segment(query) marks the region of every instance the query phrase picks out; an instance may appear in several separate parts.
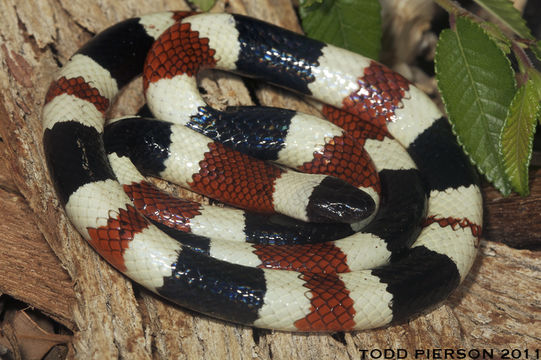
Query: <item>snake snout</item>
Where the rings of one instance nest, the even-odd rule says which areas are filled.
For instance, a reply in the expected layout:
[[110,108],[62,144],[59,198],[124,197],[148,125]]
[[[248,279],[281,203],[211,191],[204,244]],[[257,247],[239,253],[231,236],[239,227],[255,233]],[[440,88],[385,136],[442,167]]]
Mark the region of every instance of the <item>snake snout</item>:
[[363,220],[372,215],[376,208],[375,202],[371,196],[365,192],[337,178],[331,177],[327,177],[314,191],[311,196],[307,209],[308,218],[313,222],[324,222],[355,223]]

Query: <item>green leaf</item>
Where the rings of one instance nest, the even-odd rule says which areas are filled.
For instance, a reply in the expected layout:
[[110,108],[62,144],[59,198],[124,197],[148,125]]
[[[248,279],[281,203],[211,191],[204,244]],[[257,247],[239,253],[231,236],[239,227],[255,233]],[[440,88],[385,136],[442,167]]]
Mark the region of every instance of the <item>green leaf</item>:
[[200,10],[204,12],[208,11],[213,7],[216,2],[216,0],[188,0],[192,3],[198,7],[199,7]]
[[510,179],[513,189],[521,195],[525,196],[529,194],[528,181],[528,167],[531,159],[533,139],[535,133],[537,118],[539,114],[540,106],[538,90],[534,81],[528,80],[524,85],[519,88],[511,103],[510,110],[502,131],[501,138],[501,148],[506,172]]
[[485,30],[485,32],[492,38],[505,54],[510,54],[511,50],[511,40],[503,32],[498,25],[490,22],[482,22],[478,24]]
[[534,53],[537,58],[537,59],[541,61],[541,40],[539,41],[538,41],[533,45],[531,47],[532,52]]
[[321,3],[324,1],[322,0],[303,0],[301,4],[302,7],[309,7],[313,5],[313,4],[317,2],[317,3]]
[[512,1],[506,0],[473,0],[497,18],[516,34],[525,39],[534,39],[530,31],[520,13],[513,5]]
[[530,67],[529,66],[526,70],[528,78],[534,83],[534,88],[537,92],[538,99],[541,101],[541,74],[537,69]]
[[382,32],[381,27],[381,7],[378,0],[326,0],[321,3],[315,3],[309,7],[301,7],[300,12],[303,29],[308,36],[358,53],[374,59],[378,58],[380,53]]
[[487,35],[480,26],[463,17],[458,17],[456,21],[456,32],[448,29],[442,32],[436,50],[436,75],[439,89],[454,131],[460,143],[481,172],[505,195],[509,194],[511,187],[504,167],[499,145],[499,139],[511,100],[515,93],[515,84],[514,75],[510,62],[499,47]]

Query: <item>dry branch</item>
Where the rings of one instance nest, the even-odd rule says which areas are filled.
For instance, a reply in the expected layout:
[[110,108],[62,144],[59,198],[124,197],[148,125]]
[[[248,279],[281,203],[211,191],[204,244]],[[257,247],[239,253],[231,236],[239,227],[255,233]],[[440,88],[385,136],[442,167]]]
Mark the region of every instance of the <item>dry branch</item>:
[[[98,0],[2,0],[0,4],[1,67],[0,80],[0,145],[4,155],[0,164],[0,209],[5,214],[0,221],[0,293],[6,293],[36,307],[67,326],[76,333],[68,355],[80,358],[144,358],[323,359],[344,359],[359,358],[363,349],[403,348],[411,351],[420,348],[497,348],[508,347],[533,348],[541,342],[541,271],[537,253],[526,250],[515,250],[502,244],[483,241],[479,258],[464,285],[439,309],[406,323],[373,331],[328,335],[302,335],[258,330],[227,324],[188,312],[160,299],[129,281],[98,257],[69,223],[55,196],[45,165],[41,141],[40,111],[46,89],[53,73],[80,46],[94,34],[112,23],[138,14],[164,10],[189,8],[184,2],[164,0],[158,3],[141,0],[110,2]],[[532,197],[525,199],[516,198],[500,199],[491,189],[487,190],[488,221],[487,240],[505,241],[518,236],[539,241],[539,201],[541,190],[536,176]],[[290,0],[232,0],[219,2],[213,10],[248,14],[299,31],[300,27]],[[250,96],[242,81],[228,74],[210,73],[202,82],[212,102],[232,104],[251,102]],[[262,85],[255,93],[262,104],[308,110],[307,105],[298,98]],[[136,97],[116,107],[118,113],[133,111],[131,103],[141,100]]]

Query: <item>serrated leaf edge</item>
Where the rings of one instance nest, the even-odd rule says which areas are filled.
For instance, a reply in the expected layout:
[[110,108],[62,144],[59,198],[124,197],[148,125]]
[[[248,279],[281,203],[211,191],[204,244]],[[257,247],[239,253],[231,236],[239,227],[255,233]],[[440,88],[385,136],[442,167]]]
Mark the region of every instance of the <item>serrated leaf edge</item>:
[[[525,183],[525,189],[518,189],[514,184],[513,178],[515,178],[515,175],[510,173],[511,169],[507,165],[505,160],[506,158],[504,149],[503,138],[508,128],[512,113],[509,111],[509,112],[499,137],[500,138],[499,145],[504,161],[504,169],[509,177],[513,189],[522,196],[526,196],[529,194],[528,181],[528,174],[527,170],[531,161],[533,146],[533,140],[536,130],[536,124],[541,114],[541,103],[539,103],[539,99],[537,99],[537,104],[535,113],[532,118],[530,126],[531,128],[531,132],[528,136],[527,156],[524,165],[526,172],[521,174],[519,168],[522,166],[519,164],[514,166],[515,170],[518,174],[516,177],[523,178],[521,182]],[[510,110],[515,106],[517,101],[521,101],[521,98],[529,95],[526,93],[519,97],[521,91],[526,92],[529,90],[525,87],[529,85],[533,87],[536,86],[534,81],[530,79],[519,89],[517,91],[509,107]],[[535,89],[531,90],[535,92]]]
[[[474,165],[478,171],[480,173],[486,177],[490,182],[494,184],[494,179],[482,169],[468,151],[466,147],[459,134],[457,133],[455,125],[450,119],[448,115],[448,122],[450,123],[452,131],[456,138],[458,143],[461,147],[464,153],[469,157],[470,163]],[[511,184],[508,177],[501,178],[504,182],[501,187],[498,187],[499,191],[505,196],[509,195],[511,191]],[[511,67],[511,64],[509,60],[505,55],[502,50],[494,41],[483,27],[479,26],[477,27],[493,42],[495,46],[502,54],[507,61],[509,66]],[[500,150],[497,155],[500,165],[505,174],[503,164],[503,156]],[[442,101],[447,110],[447,104],[444,97],[441,96]],[[466,17],[459,17],[474,24],[476,24]],[[443,31],[448,31],[452,32],[456,34],[455,30],[447,29]],[[436,47],[435,59],[437,59],[438,48]],[[438,82],[438,87],[441,93],[442,91]],[[461,47],[461,53],[464,54],[464,53]],[[437,60],[434,65],[437,67]],[[494,148],[499,148],[498,146],[494,146]],[[509,109],[507,111],[509,114]],[[506,117],[507,119],[508,113]]]

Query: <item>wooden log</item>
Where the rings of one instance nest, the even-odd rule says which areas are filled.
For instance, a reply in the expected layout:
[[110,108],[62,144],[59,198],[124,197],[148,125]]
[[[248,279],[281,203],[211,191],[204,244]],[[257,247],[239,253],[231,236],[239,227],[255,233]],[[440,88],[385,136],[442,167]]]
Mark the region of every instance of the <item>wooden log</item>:
[[484,236],[492,241],[498,241],[516,248],[541,250],[541,224],[538,214],[541,214],[541,170],[532,170],[530,176],[530,186],[531,196],[524,197],[514,194],[504,198],[497,190],[490,186],[484,186],[485,213]]
[[[35,222],[33,213],[22,196],[18,193],[16,185],[11,180],[9,166],[6,162],[6,156],[1,156],[0,162],[0,214],[9,214],[9,221],[0,221],[0,238],[2,239],[0,249],[0,293],[5,293],[31,306],[41,310],[52,318],[71,329],[75,327],[71,308],[75,302],[75,295],[70,277],[62,267],[60,262],[44,239]],[[0,153],[4,155],[4,147],[0,142]],[[0,105],[0,116],[3,116]]]
[[[104,3],[97,0],[56,1],[52,0],[32,1],[3,0],[0,4],[3,20],[0,24],[0,34],[5,41],[0,46],[0,131],[5,155],[0,172],[9,171],[11,180],[2,175],[0,185],[5,198],[17,193],[16,207],[25,202],[31,211],[11,212],[0,220],[6,231],[0,235],[4,251],[0,253],[0,264],[10,257],[24,258],[27,254],[11,246],[27,236],[37,243],[44,239],[58,260],[50,274],[64,288],[68,282],[74,295],[65,302],[70,312],[39,304],[41,309],[72,329],[75,335],[70,347],[69,358],[169,358],[280,359],[361,358],[365,349],[403,349],[411,353],[417,349],[458,348],[472,349],[529,348],[540,347],[541,294],[539,254],[529,250],[515,250],[503,244],[483,240],[478,260],[464,284],[439,309],[405,323],[371,331],[330,334],[294,334],[254,329],[225,323],[186,311],[159,298],[129,281],[98,257],[71,225],[60,207],[46,169],[41,142],[40,112],[46,90],[53,73],[80,46],[93,35],[113,23],[138,14],[171,9],[190,9],[189,3],[165,0],[159,3],[137,0]],[[512,238],[517,231],[527,231],[530,238],[539,238],[527,227],[539,218],[539,212],[533,212],[541,190],[534,185],[531,198],[502,200],[488,188],[487,207],[489,216],[486,234],[488,240],[497,239],[506,227],[505,237]],[[300,27],[291,2],[284,0],[232,0],[218,2],[213,11],[226,11],[247,14],[299,31]],[[218,105],[250,104],[251,97],[242,80],[224,73],[208,73],[201,82],[211,102]],[[259,84],[254,92],[258,101],[264,104],[312,111],[299,97]],[[115,114],[129,113],[142,99],[137,95],[115,106]],[[38,232],[20,226],[20,216],[34,219]],[[24,298],[11,287],[0,290],[35,305],[35,300]],[[13,275],[0,272],[0,284],[7,284]],[[31,271],[23,262],[20,272]],[[519,204],[527,207],[522,213],[518,208]]]

